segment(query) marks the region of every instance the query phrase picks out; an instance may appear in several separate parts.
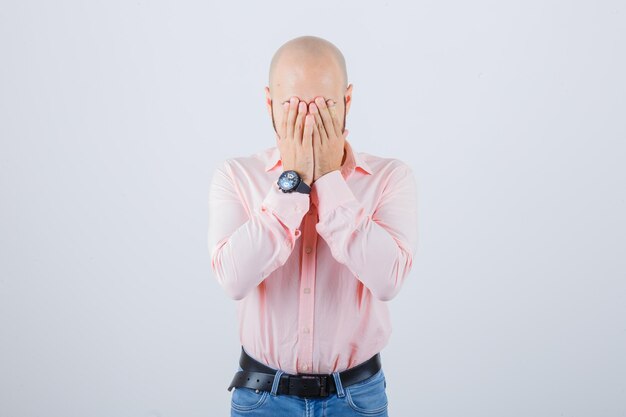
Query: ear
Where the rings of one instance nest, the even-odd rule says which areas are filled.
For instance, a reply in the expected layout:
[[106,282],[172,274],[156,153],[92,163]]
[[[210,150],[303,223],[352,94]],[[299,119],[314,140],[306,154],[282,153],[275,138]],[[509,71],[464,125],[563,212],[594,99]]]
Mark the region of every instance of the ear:
[[348,114],[351,104],[352,91],[353,85],[350,83],[346,89],[346,91],[344,95],[345,96],[346,104],[346,110],[345,108],[346,115]]
[[265,93],[266,105],[269,116],[272,117],[272,106],[271,108],[272,100],[270,90],[268,86],[266,86],[265,89]]

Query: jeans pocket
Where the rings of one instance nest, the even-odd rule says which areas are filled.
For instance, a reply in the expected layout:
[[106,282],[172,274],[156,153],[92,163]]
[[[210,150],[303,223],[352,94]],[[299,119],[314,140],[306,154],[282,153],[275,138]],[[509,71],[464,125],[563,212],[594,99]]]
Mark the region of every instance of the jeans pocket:
[[386,392],[386,380],[381,368],[376,374],[364,380],[345,388],[347,402],[353,410],[366,415],[373,415],[386,412],[388,405],[388,400]]
[[239,411],[248,411],[257,409],[263,405],[267,399],[269,392],[267,391],[263,391],[245,387],[235,387],[231,397],[231,407]]
[[[254,410],[262,406],[267,399],[269,392],[267,391],[256,390],[248,387],[234,387],[231,397],[231,405],[233,409],[240,411],[249,411]],[[241,366],[237,366],[237,370],[242,372]]]

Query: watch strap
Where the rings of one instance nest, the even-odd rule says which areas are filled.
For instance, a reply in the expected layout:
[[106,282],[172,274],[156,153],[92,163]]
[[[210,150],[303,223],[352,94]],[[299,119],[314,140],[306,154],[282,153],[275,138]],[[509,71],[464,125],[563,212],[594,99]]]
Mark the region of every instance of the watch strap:
[[294,191],[307,194],[310,194],[311,190],[311,187],[304,182],[305,181],[300,180],[298,186],[296,187]]

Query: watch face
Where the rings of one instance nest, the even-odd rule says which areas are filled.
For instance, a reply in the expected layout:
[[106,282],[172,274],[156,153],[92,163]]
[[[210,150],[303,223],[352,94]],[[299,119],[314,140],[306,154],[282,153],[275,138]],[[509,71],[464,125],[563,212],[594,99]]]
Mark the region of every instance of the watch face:
[[278,180],[278,184],[280,188],[284,191],[288,191],[294,189],[298,184],[300,179],[297,173],[293,170],[289,170],[282,173]]

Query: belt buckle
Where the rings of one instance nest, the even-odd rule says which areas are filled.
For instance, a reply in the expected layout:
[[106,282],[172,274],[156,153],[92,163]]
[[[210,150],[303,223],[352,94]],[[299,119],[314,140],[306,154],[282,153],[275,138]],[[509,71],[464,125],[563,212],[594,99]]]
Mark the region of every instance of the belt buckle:
[[[326,397],[330,394],[328,392],[327,375],[308,375],[304,374],[294,377],[290,377],[290,393],[294,393],[299,396],[306,397]],[[302,385],[296,387],[292,382],[293,379],[298,379],[302,381]]]

